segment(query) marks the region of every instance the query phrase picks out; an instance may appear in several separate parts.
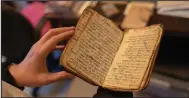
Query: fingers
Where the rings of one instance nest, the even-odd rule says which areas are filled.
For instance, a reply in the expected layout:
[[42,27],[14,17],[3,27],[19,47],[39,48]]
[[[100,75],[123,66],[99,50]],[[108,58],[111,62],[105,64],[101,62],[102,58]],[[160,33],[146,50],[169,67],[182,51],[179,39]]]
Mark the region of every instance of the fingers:
[[50,29],[38,42],[38,43],[43,44],[52,37],[61,33],[63,33],[67,31],[73,30],[76,28],[72,26],[73,27],[66,27],[58,28]]
[[60,72],[52,73],[47,74],[47,76],[45,77],[47,77],[44,84],[48,84],[54,82],[55,82],[62,79],[72,79],[74,76],[71,74],[64,71]]
[[63,50],[65,47],[65,45],[60,45],[56,46],[54,50]]
[[73,35],[74,31],[75,30],[69,30],[71,31],[67,31],[63,33],[61,33],[52,37],[46,42],[42,45],[41,53],[42,52],[41,54],[45,56],[43,57],[45,57],[55,48],[59,41],[60,42],[61,41],[69,38]]

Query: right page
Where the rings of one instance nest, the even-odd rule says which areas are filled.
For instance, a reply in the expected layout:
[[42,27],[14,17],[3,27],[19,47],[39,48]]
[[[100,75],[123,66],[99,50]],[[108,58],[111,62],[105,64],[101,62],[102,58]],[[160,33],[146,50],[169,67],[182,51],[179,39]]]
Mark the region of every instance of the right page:
[[144,89],[146,86],[147,88],[148,83],[149,84],[152,71],[155,64],[155,59],[156,59],[159,48],[159,46],[156,47],[156,52],[155,50],[152,56],[152,61],[151,59],[149,65],[150,65],[152,66],[148,67],[146,73],[145,71],[145,76],[144,76],[141,84],[139,90]]
[[154,55],[157,51],[158,47],[161,37],[162,33],[162,29],[160,25],[153,25],[151,26],[138,29],[131,29],[125,32],[124,37],[120,46],[112,63],[112,65],[105,79],[105,82],[103,83],[103,87],[115,90],[124,91],[135,90],[139,90],[141,86],[145,84],[144,80],[142,79],[146,78],[148,80],[146,76],[150,71],[149,71],[153,65],[152,60],[153,60],[155,56]]

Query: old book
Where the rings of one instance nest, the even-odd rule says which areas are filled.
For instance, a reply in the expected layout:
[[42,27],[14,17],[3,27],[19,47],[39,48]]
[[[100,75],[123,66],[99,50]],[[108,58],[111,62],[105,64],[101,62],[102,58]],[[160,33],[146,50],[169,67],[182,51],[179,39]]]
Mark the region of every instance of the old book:
[[158,48],[162,34],[162,29],[161,25],[152,25],[152,26],[135,29],[130,29],[123,32],[110,20],[102,16],[92,9],[88,7],[83,12],[76,27],[75,33],[69,41],[60,59],[60,63],[67,69],[71,72],[87,82],[91,84],[101,86],[105,88],[117,91],[134,91],[140,90],[146,87],[149,81],[154,63],[158,49]]
[[123,29],[130,28],[136,28],[145,27],[147,24],[150,18],[153,13],[153,12],[155,5],[153,2],[144,2],[136,1],[134,2],[128,3],[128,4],[125,10],[124,14],[125,16],[121,24],[121,26]]

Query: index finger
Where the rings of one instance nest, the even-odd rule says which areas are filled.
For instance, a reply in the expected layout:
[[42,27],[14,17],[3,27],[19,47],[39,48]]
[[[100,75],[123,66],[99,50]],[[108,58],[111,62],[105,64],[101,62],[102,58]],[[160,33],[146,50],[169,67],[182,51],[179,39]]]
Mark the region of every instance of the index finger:
[[41,44],[43,44],[52,37],[61,33],[63,33],[67,31],[73,30],[76,28],[73,26],[71,27],[65,27],[50,29],[38,42]]
[[71,30],[69,31],[68,31],[64,33],[59,34],[54,36],[42,45],[42,49],[41,52],[43,56],[44,54],[44,57],[48,56],[49,53],[55,48],[58,43],[59,42],[63,40],[67,39],[73,35],[74,31],[75,30]]

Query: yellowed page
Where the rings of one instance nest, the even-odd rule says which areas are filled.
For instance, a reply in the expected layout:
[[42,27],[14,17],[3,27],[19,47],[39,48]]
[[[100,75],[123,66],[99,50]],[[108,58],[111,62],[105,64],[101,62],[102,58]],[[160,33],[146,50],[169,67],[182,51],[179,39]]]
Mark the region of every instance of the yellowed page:
[[156,25],[152,26],[138,29],[132,29],[128,31],[125,34],[120,47],[112,63],[112,65],[105,79],[105,81],[103,84],[104,87],[109,88],[116,90],[135,90],[139,89],[142,82],[143,77],[145,76],[145,72],[147,71],[148,67],[152,66],[150,63],[154,56],[153,55],[154,52],[152,51],[156,51],[156,48],[159,43],[161,36],[162,31],[160,25]]
[[123,32],[115,25],[111,21],[95,12],[90,18],[86,26],[82,32],[80,36],[81,36],[77,41],[77,42],[72,49],[72,51],[67,59],[66,63],[68,63],[68,66],[75,70],[79,73],[83,74],[83,75],[91,80],[97,84],[100,85],[102,84],[113,60],[118,49],[121,43],[122,38],[123,36]]
[[86,26],[88,21],[94,12],[94,10],[90,9],[86,9],[86,11],[84,11],[80,18],[76,27],[75,32],[73,36],[68,42],[64,50],[64,51],[61,56],[60,60],[60,64],[64,66],[64,68],[65,68],[73,74],[92,84],[95,85],[95,83],[94,83],[88,79],[89,78],[83,76],[81,73],[77,73],[77,71],[76,71],[70,67],[68,65],[66,62],[69,55],[72,51],[71,50],[74,46],[82,33],[82,32]]
[[[71,49],[76,43],[82,33],[82,32],[87,24],[87,23],[94,11],[92,10],[88,10],[84,12],[80,18],[80,19],[76,27],[74,35],[68,42],[66,46],[62,55],[61,56],[60,61],[61,65],[64,65],[64,67],[68,67],[70,66],[67,66],[66,61],[67,61],[67,57],[68,57],[71,51]],[[71,68],[70,70],[72,70]]]
[[157,55],[159,49],[159,45],[157,48],[156,46],[156,51],[154,51],[152,58],[154,58],[150,61],[149,65],[151,65],[153,66],[149,66],[146,72],[145,71],[145,75],[143,79],[140,87],[139,90],[141,90],[145,88],[146,88],[150,81],[151,73],[152,75],[153,68],[155,64],[155,59]]

